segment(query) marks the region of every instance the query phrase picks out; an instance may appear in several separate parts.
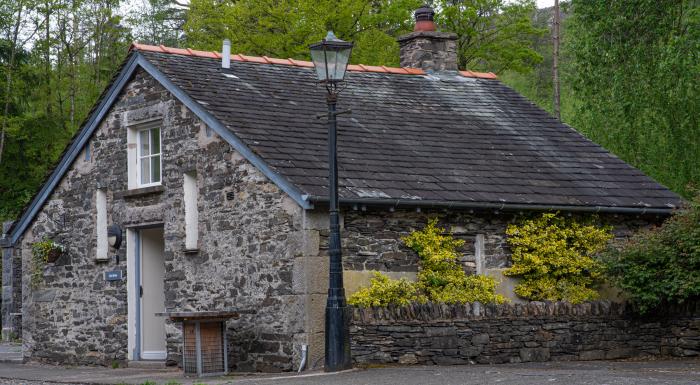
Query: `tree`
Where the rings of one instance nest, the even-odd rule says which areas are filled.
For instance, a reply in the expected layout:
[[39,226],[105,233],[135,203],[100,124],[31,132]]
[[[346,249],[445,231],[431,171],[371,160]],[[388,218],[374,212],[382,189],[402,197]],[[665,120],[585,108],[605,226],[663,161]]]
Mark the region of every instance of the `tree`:
[[133,26],[133,33],[136,40],[143,43],[159,45],[161,44],[172,47],[180,47],[183,41],[183,28],[190,6],[186,1],[170,0],[149,0],[144,3],[144,8],[140,8],[131,12],[128,17],[129,24]]
[[689,196],[688,183],[700,181],[700,33],[700,3],[692,0],[672,0],[661,2],[650,0],[637,0],[625,2],[613,2],[601,0],[573,1],[567,49],[572,61],[567,78],[572,85],[578,101],[578,107],[570,122],[587,136],[675,191]]
[[13,79],[17,64],[16,59],[23,46],[33,37],[37,30],[37,28],[32,29],[27,17],[33,4],[27,0],[18,0],[18,1],[6,3],[1,3],[0,13],[6,21],[2,26],[3,41],[9,45],[7,53],[3,58],[2,62],[5,74],[5,85],[3,95],[3,113],[0,125],[0,164],[2,161],[2,157],[5,145],[6,133],[9,127],[10,121],[10,107],[12,103],[12,97]]
[[561,121],[560,102],[559,64],[560,33],[560,13],[559,0],[555,0],[553,11],[553,26],[552,30],[553,50],[552,72],[553,92],[553,108],[555,117]]
[[544,30],[536,28],[532,23],[531,14],[537,9],[533,0],[506,1],[502,0],[441,0],[437,2],[439,11],[438,23],[444,30],[454,32],[458,35],[459,68],[479,69],[499,73],[508,70],[524,73],[530,71],[535,64],[543,59],[532,47],[532,38],[543,34]]
[[123,59],[131,39],[129,30],[117,12],[121,4],[119,0],[0,0],[0,143],[2,157],[0,163],[0,220],[14,219],[38,188],[53,165]]
[[[192,0],[184,28],[187,45],[203,49],[220,50],[222,39],[229,38],[236,52],[279,57],[308,58],[308,45],[323,38],[327,30],[333,30],[340,38],[356,42],[351,62],[378,65],[399,65],[399,48],[395,38],[412,30],[414,12],[423,2],[419,0],[280,0],[240,0],[234,1]],[[531,47],[531,36],[542,32],[533,27],[528,15],[534,8],[534,2],[530,0],[507,2],[503,0],[470,0],[466,1],[437,1],[438,14],[437,21],[443,30],[455,32],[459,35],[459,48],[460,66],[499,72],[511,68],[522,72],[541,59]]]
[[332,30],[342,39],[355,41],[352,60],[369,64],[381,63],[391,65],[398,65],[398,46],[394,37],[411,30],[411,11],[419,6],[421,0],[382,0],[378,1],[362,0],[321,1],[305,0],[248,0],[219,2],[210,0],[193,0],[190,5],[185,28],[187,45],[199,48],[219,50],[223,39],[230,38],[235,51],[251,54],[279,57],[308,58],[308,46],[322,39],[328,30]]

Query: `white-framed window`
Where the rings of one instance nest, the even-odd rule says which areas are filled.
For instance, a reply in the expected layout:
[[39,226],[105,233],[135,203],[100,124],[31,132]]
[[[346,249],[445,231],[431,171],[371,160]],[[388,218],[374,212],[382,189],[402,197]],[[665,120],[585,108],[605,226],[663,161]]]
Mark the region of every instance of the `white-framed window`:
[[138,129],[136,139],[137,143],[136,178],[139,187],[146,187],[161,184],[162,157],[161,154],[161,135],[160,126]]

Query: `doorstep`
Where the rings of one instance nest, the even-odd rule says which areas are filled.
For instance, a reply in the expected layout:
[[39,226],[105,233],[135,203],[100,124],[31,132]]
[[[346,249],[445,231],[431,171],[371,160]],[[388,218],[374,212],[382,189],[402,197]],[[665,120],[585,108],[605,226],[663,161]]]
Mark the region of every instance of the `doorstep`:
[[138,360],[134,361],[128,361],[127,366],[128,368],[147,369],[167,369],[166,361],[154,360]]
[[9,363],[23,363],[22,346],[18,344],[10,343],[0,343],[0,362]]

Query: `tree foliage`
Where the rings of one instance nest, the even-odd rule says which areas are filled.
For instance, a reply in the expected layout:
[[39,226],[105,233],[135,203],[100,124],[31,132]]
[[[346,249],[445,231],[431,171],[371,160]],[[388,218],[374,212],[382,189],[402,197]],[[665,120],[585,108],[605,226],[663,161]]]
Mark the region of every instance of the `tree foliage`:
[[643,313],[662,304],[680,304],[692,299],[700,298],[700,195],[696,195],[694,199],[690,200],[685,208],[676,213],[661,226],[638,234],[619,247],[611,249],[605,253],[603,259],[607,268],[607,274],[618,287],[622,289],[639,307]]
[[463,245],[464,241],[455,238],[450,234],[445,234],[445,229],[437,227],[437,219],[432,219],[423,230],[413,232],[403,239],[404,243],[418,254],[420,261],[420,268],[417,282],[411,282],[405,279],[393,280],[381,273],[376,272],[369,286],[361,289],[349,297],[349,303],[356,306],[367,307],[372,306],[405,305],[411,302],[468,303],[466,302],[499,303],[505,302],[505,298],[495,293],[496,283],[493,278],[481,275],[467,275],[458,261],[458,254],[457,249]]
[[458,52],[460,68],[483,70],[499,73],[509,70],[521,73],[530,71],[535,64],[541,62],[542,58],[538,52],[533,49],[533,40],[545,32],[534,25],[530,15],[536,10],[535,1],[475,0],[465,1],[439,0],[438,5],[439,13],[437,21],[443,29],[458,34]]
[[119,0],[0,0],[0,71],[0,122],[4,144],[0,150],[0,220],[13,219],[33,195],[84,118],[124,57],[131,38],[128,28],[122,25],[123,19],[117,12],[120,4]]
[[546,213],[536,218],[527,220],[520,224],[509,225],[506,232],[511,249],[513,265],[503,274],[522,278],[515,289],[515,293],[524,298],[532,300],[568,301],[577,303],[597,298],[597,293],[593,286],[602,276],[603,271],[601,263],[593,256],[598,252],[603,250],[612,237],[611,228],[579,223],[576,219],[562,217],[552,213]]
[[322,39],[328,30],[332,30],[343,39],[355,41],[356,45],[353,51],[353,61],[374,64],[398,65],[398,45],[395,41],[395,36],[408,32],[412,29],[411,14],[421,4],[421,0],[343,0],[339,1],[321,0],[244,0],[234,1],[192,0],[185,28],[187,45],[216,50],[220,49],[222,38],[229,38],[235,50],[244,53],[277,57],[308,58],[309,54],[308,46]]
[[[185,28],[188,45],[219,50],[223,38],[230,38],[235,50],[252,54],[280,57],[309,58],[308,45],[322,39],[328,30],[333,30],[341,38],[356,42],[351,60],[355,63],[398,66],[399,62],[399,48],[395,38],[413,29],[413,13],[423,2],[419,0],[343,0],[339,1],[321,0],[242,0],[234,1],[192,0]],[[529,15],[535,7],[532,0],[509,1],[499,0],[469,0],[465,1],[436,1],[437,21],[442,30],[459,34],[459,54],[461,66],[498,72],[507,69],[522,71],[541,59],[531,47],[530,36],[542,33],[532,26]]]
[[572,57],[572,66],[569,77],[579,102],[574,123],[583,133],[637,167],[679,192],[687,193],[688,182],[700,180],[700,90],[700,5],[697,1],[675,0],[661,2],[650,0],[638,0],[627,2],[598,1],[574,1],[570,31],[569,50]]
[[[680,194],[690,197],[689,184],[700,183],[700,97],[700,3],[693,0],[671,0],[667,1],[639,0],[625,2],[598,0],[574,0],[562,5],[563,16],[561,61],[562,95],[562,119],[591,139]],[[535,48],[545,59],[531,74],[505,73],[502,79],[545,109],[552,111],[551,62],[551,41],[546,37],[535,43]],[[549,27],[551,10],[539,10],[534,17],[536,26]]]

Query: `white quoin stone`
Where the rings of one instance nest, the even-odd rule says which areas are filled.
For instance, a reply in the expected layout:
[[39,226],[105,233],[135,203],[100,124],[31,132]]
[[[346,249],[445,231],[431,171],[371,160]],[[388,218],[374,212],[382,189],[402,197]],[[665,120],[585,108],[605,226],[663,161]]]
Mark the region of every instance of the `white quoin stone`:
[[226,39],[223,41],[222,58],[222,68],[226,68],[226,69],[230,68],[231,43],[230,40]]
[[185,221],[185,228],[186,232],[185,243],[185,248],[189,250],[193,250],[198,248],[198,218],[197,197],[198,193],[197,188],[196,174],[192,173],[185,173],[183,185],[184,193]]
[[476,270],[476,274],[485,274],[485,267],[486,263],[485,258],[485,238],[484,234],[477,234],[475,238],[475,242],[474,246],[475,250]]
[[96,230],[97,234],[96,247],[96,260],[106,260],[109,258],[108,251],[109,251],[107,225],[107,202],[106,191],[97,188],[95,197],[96,209]]

